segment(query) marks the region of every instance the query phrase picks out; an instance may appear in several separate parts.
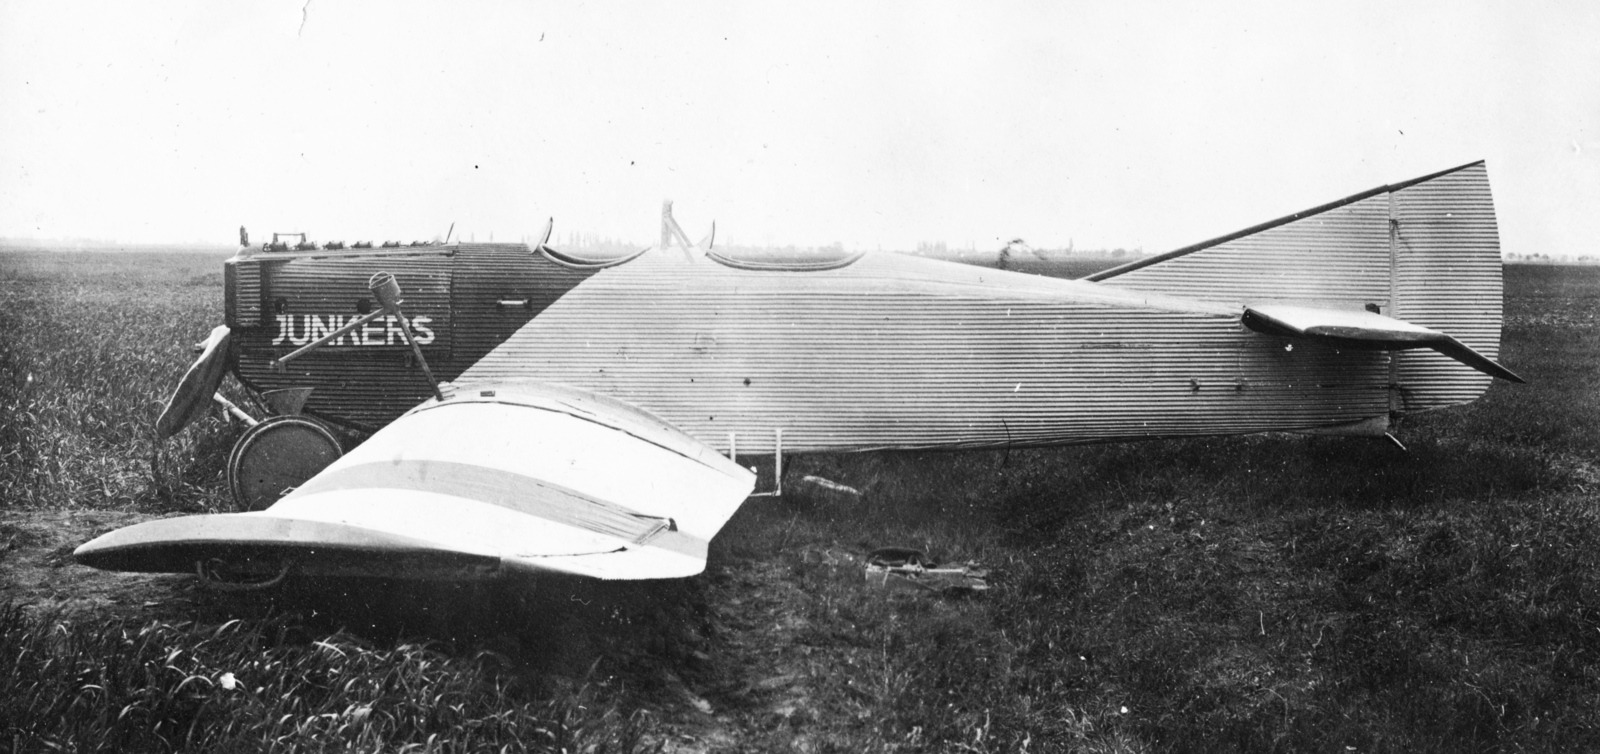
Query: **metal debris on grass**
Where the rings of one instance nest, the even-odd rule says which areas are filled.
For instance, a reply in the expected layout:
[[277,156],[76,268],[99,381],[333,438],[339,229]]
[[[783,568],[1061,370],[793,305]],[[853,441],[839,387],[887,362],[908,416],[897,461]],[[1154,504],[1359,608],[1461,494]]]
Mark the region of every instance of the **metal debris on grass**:
[[862,493],[857,489],[822,477],[811,475],[806,475],[799,481],[803,485],[814,488],[818,491],[851,497],[859,497]]
[[866,580],[886,588],[905,588],[926,590],[943,595],[972,594],[987,591],[989,587],[986,582],[987,571],[972,561],[962,565],[943,566],[929,559],[922,551],[909,548],[883,547],[869,554],[865,571]]

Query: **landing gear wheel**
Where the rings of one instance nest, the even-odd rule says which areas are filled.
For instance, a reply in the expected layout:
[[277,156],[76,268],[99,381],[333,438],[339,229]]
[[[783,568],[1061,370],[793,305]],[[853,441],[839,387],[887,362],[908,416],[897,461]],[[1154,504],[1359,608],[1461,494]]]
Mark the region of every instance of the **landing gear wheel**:
[[263,421],[245,432],[232,451],[227,468],[229,487],[236,505],[241,511],[256,511],[265,509],[321,471],[342,455],[341,445],[330,431],[312,420],[298,416],[278,416]]

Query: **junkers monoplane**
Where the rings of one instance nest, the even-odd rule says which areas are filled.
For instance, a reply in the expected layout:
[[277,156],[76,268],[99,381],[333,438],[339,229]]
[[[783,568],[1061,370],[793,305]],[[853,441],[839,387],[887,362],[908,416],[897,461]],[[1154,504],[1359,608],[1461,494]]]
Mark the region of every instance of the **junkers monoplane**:
[[[606,579],[680,578],[703,570],[709,541],[753,490],[780,491],[784,456],[819,451],[992,448],[1282,431],[1384,436],[1393,417],[1473,401],[1496,378],[1521,381],[1496,362],[1501,322],[1501,260],[1486,167],[1480,162],[1365,192],[1239,232],[1072,281],[886,253],[741,254],[690,241],[665,210],[659,245],[626,256],[587,256],[541,244],[434,243],[421,245],[245,244],[226,264],[225,326],[216,329],[159,423],[163,436],[182,429],[230,372],[277,413],[243,434],[229,465],[230,482],[244,512],[154,520],[112,532],[77,548],[77,561],[105,569],[190,573],[249,583],[270,582],[286,573],[461,578],[508,572],[563,573]],[[372,435],[344,455],[324,423]]]

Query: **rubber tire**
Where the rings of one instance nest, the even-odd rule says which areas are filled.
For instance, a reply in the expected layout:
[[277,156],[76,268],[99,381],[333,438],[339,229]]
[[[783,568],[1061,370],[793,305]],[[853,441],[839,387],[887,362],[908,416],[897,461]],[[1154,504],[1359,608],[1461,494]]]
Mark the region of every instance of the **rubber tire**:
[[342,455],[342,448],[336,437],[321,424],[302,416],[276,416],[268,419],[247,430],[232,449],[227,468],[228,484],[238,511],[256,511],[265,509],[319,473]]

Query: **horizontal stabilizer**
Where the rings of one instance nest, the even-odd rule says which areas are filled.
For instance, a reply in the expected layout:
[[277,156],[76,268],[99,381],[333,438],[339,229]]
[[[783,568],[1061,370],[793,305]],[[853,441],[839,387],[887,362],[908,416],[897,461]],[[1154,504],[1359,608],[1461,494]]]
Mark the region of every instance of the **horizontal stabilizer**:
[[1280,305],[1260,305],[1246,308],[1241,322],[1251,330],[1270,335],[1326,341],[1343,347],[1378,350],[1402,350],[1418,348],[1430,348],[1485,374],[1518,383],[1525,382],[1518,375],[1448,334],[1369,311],[1342,310]]

